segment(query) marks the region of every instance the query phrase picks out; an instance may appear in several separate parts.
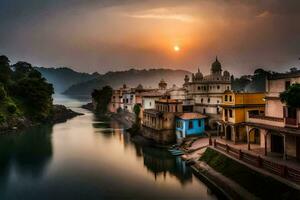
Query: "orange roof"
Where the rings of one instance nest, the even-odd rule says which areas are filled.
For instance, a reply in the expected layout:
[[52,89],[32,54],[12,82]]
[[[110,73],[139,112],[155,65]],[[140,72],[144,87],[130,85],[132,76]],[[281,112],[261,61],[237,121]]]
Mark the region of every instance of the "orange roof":
[[203,119],[207,117],[208,116],[203,115],[199,113],[194,113],[195,112],[191,113],[186,113],[178,114],[177,117],[185,120],[192,119]]

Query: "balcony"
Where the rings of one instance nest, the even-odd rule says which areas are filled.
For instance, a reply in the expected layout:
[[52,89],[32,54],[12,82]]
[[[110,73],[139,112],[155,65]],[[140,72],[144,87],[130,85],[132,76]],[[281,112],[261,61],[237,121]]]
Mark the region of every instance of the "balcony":
[[285,126],[284,122],[284,118],[282,118],[267,116],[263,115],[249,114],[247,120],[247,122],[262,124],[274,126],[283,127]]
[[299,126],[298,127],[298,122],[297,118],[291,118],[287,117],[283,120],[285,120],[285,126],[288,127],[298,128]]

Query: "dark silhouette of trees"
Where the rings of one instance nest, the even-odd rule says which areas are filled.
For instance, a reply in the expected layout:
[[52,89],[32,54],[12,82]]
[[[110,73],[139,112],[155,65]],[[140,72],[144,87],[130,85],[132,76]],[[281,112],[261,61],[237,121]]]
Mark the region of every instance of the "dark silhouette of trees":
[[96,104],[96,110],[98,113],[105,114],[107,111],[108,106],[110,102],[112,95],[112,88],[109,86],[104,86],[103,88],[99,90],[100,89],[94,89],[91,95],[93,99]]
[[11,74],[12,71],[11,71],[9,63],[10,63],[10,60],[5,55],[1,55],[3,56],[0,56],[0,82],[5,86],[7,85],[10,78]]
[[300,108],[300,100],[299,102],[300,96],[300,84],[298,83],[294,83],[296,84],[291,85],[288,89],[280,94],[280,98],[282,102],[286,103],[289,107],[298,108]]

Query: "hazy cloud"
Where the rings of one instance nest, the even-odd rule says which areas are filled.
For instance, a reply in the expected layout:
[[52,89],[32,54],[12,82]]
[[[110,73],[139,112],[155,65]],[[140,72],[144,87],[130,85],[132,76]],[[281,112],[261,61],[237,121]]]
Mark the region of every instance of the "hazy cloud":
[[[275,70],[285,70],[292,66],[299,66],[300,44],[300,0],[268,0],[264,1],[256,0],[192,0],[188,1],[174,0],[84,0],[0,0],[0,54],[7,54],[13,61],[26,60],[37,65],[50,66],[73,66],[76,70],[99,71],[118,70],[133,67],[141,68],[152,67],[169,67],[196,70],[199,66],[204,73],[209,71],[210,64],[217,54],[223,62],[225,68],[237,74],[244,73],[249,73],[257,67],[264,67]],[[174,45],[179,45],[183,51],[176,55],[172,50]]]

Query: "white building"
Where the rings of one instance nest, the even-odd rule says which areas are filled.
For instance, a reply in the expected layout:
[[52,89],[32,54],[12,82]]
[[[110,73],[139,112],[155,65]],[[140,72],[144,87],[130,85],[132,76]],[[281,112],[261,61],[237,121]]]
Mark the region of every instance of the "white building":
[[220,63],[217,58],[211,67],[211,74],[204,76],[203,75],[198,68],[198,73],[192,74],[191,82],[189,76],[185,75],[185,81],[184,86],[187,90],[188,99],[194,99],[195,102],[194,111],[202,113],[207,115],[210,117],[209,122],[211,127],[215,126],[213,121],[221,119],[221,109],[220,104],[222,103],[222,99],[223,93],[227,90],[231,90],[231,79],[230,74],[227,70],[222,73],[222,67]]
[[[300,83],[300,72],[298,72],[283,74],[274,75],[269,78],[266,83],[266,91],[267,89],[266,98],[265,115],[249,115],[246,123],[247,127],[247,133],[249,138],[251,134],[256,134],[259,136],[258,140],[258,144],[265,149],[266,156],[270,151],[273,154],[281,154],[285,160],[288,156],[289,157],[300,159],[300,130],[299,126],[300,122],[300,109],[289,107],[282,103],[280,99],[280,93],[288,89],[291,84],[296,83]],[[250,150],[250,143],[248,147]]]
[[173,85],[173,87],[167,90],[165,94],[167,97],[167,98],[171,99],[184,100],[187,98],[187,90],[184,88],[180,88],[175,85]]

